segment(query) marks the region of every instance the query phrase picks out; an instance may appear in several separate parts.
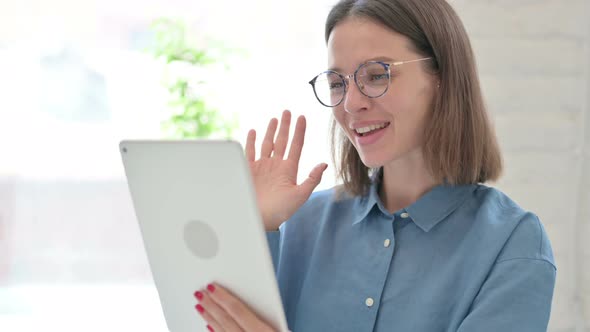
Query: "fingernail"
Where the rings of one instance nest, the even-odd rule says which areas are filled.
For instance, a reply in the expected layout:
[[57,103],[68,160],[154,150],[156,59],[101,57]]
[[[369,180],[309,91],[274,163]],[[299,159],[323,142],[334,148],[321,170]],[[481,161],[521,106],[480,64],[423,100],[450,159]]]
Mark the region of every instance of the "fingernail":
[[215,290],[215,286],[213,284],[209,284],[207,287],[207,288],[212,294]]
[[196,308],[199,313],[203,313],[205,310],[199,303],[198,305],[197,303]]
[[214,332],[214,330],[211,326],[207,325],[207,329],[212,332]]
[[199,291],[196,291],[194,294],[194,295],[198,300],[202,300],[203,296],[203,293]]

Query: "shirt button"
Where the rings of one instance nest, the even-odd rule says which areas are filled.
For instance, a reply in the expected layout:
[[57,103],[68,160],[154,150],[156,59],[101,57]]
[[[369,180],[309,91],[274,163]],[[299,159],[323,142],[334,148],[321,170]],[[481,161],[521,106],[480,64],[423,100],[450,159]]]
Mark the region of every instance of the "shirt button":
[[369,297],[369,298],[366,299],[365,303],[367,306],[368,307],[372,307],[374,303],[374,300],[373,299]]
[[401,214],[402,219],[403,218],[405,218],[409,217],[409,214],[405,212]]
[[390,246],[391,242],[391,241],[390,239],[386,239],[384,242],[384,247],[386,248]]

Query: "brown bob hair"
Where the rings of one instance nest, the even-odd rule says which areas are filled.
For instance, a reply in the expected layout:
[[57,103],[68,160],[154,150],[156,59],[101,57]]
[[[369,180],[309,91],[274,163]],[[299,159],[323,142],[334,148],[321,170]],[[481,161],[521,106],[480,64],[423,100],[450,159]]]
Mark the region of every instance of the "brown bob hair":
[[[502,158],[494,131],[488,117],[481,90],[474,56],[468,36],[462,23],[457,14],[445,0],[341,0],[332,9],[327,18],[325,29],[326,43],[335,26],[348,17],[365,18],[381,24],[409,39],[415,51],[425,57],[432,57],[434,61],[423,62],[426,69],[439,77],[440,87],[434,101],[430,116],[425,127],[423,153],[427,167],[437,181],[452,185],[481,183],[498,180],[502,171]],[[332,157],[337,167],[337,175],[342,179],[345,191],[350,194],[361,195],[366,193],[371,183],[371,175],[378,169],[369,169],[362,161],[354,146],[337,126],[333,118],[331,129]]]

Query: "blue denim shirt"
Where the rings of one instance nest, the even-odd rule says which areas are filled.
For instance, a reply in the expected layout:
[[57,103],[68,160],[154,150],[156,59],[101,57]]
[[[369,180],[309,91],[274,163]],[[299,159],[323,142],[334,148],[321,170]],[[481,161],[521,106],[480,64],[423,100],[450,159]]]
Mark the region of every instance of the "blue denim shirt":
[[525,211],[499,190],[482,185],[437,186],[411,205],[394,213],[386,211],[377,193],[377,185],[373,184],[367,196],[336,199],[334,189],[314,193],[292,218],[283,224],[278,231],[267,234],[289,327],[293,332],[334,331],[340,332],[399,331],[405,332],[470,331],[484,332],[531,331],[546,331],[549,318],[556,275],[556,268],[549,239],[537,215]]

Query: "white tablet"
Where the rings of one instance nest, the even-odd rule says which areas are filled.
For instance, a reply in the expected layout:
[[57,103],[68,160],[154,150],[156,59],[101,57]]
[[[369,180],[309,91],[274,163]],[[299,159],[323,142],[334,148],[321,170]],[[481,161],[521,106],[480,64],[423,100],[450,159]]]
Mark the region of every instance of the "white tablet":
[[255,193],[248,165],[241,144],[233,141],[192,140],[184,141],[128,141],[120,142],[120,149],[129,187],[154,281],[157,288],[164,315],[170,332],[189,332],[206,331],[206,324],[195,309],[197,302],[193,295],[195,291],[214,281],[226,287],[243,300],[263,318],[281,331],[288,330],[263,224],[257,207]]

